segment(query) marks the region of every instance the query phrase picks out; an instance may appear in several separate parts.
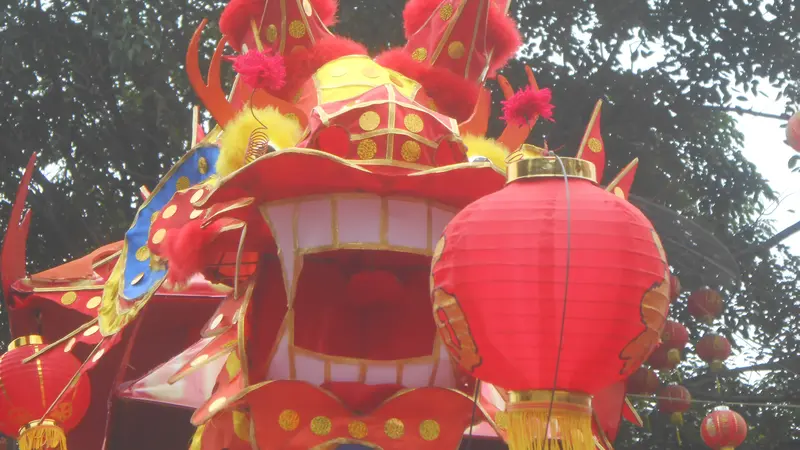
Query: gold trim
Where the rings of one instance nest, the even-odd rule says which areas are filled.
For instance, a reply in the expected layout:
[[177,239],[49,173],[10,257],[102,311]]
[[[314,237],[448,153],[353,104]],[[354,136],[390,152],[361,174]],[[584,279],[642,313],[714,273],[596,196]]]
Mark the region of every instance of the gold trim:
[[554,410],[563,409],[579,410],[591,415],[592,409],[592,399],[591,395],[574,392],[542,390],[527,390],[523,391],[509,391],[509,398],[507,406],[507,411],[513,411],[519,409],[526,409],[532,407],[548,406],[552,402]]
[[39,335],[28,335],[26,336],[22,336],[12,340],[8,347],[9,352],[18,348],[30,345],[43,345],[43,338]]
[[565,177],[584,179],[595,183],[596,173],[595,165],[588,161],[576,158],[562,157],[560,159],[563,166],[559,162],[557,157],[541,157],[539,158],[525,158],[509,164],[507,174],[507,182],[510,183],[521,179],[544,178],[561,178]]
[[41,426],[42,427],[58,427],[57,423],[51,419],[44,419],[42,420],[35,420],[30,422],[23,426],[19,428],[18,434],[21,435],[26,432]]

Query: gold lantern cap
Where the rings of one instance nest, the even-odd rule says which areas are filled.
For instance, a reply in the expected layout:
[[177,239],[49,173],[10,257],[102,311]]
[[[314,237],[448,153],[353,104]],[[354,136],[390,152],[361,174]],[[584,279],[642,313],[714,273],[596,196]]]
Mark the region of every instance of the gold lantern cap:
[[15,349],[29,345],[43,345],[43,338],[39,335],[28,335],[26,336],[22,336],[12,340],[8,347],[8,351],[11,351]]
[[543,156],[539,157],[522,155],[519,159],[509,162],[507,172],[507,183],[525,179],[552,178],[563,178],[566,174],[566,177],[571,178],[584,179],[595,183],[596,171],[595,165],[588,161],[582,159],[567,157]]

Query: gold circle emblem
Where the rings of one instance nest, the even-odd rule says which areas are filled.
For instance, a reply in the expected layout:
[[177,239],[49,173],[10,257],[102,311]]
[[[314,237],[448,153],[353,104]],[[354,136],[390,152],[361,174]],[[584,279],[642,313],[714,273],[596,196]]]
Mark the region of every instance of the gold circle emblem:
[[306,33],[306,28],[304,24],[299,20],[295,20],[290,23],[289,28],[289,33],[291,37],[298,39],[304,37]]
[[448,3],[444,5],[443,5],[439,11],[439,15],[442,21],[447,21],[451,18],[452,18],[454,11],[452,4]]
[[271,43],[275,42],[277,38],[278,33],[276,25],[272,24],[270,24],[267,28],[265,33],[267,41]]
[[63,294],[60,300],[63,305],[69,305],[73,304],[76,300],[78,295],[74,292],[68,292],[64,294]]
[[371,111],[367,111],[362,114],[359,118],[359,126],[365,131],[371,131],[376,129],[380,124],[380,117],[377,112]]
[[401,149],[401,154],[404,160],[408,162],[416,162],[420,157],[421,153],[421,149],[420,145],[416,141],[408,140],[402,144]]
[[590,138],[588,142],[588,146],[591,151],[595,153],[600,153],[603,149],[603,145],[601,141],[599,139],[595,138]]
[[166,230],[162,228],[158,230],[153,234],[152,241],[155,244],[160,244],[164,239],[166,235]]
[[465,47],[463,43],[459,41],[452,41],[448,46],[448,55],[453,59],[460,59],[464,56],[465,52]]
[[331,432],[332,424],[330,419],[326,417],[322,416],[318,416],[313,418],[310,424],[310,428],[315,435],[322,436],[329,434]]
[[412,57],[415,61],[422,62],[426,60],[428,54],[427,49],[426,49],[422,47],[415,49],[412,53]]
[[348,431],[351,437],[358,439],[362,439],[367,436],[368,432],[367,425],[362,421],[354,421],[348,424]]
[[404,124],[407,130],[413,133],[418,133],[422,131],[424,127],[424,123],[422,119],[419,115],[415,114],[409,114],[404,117]]
[[613,190],[613,192],[617,197],[625,199],[625,194],[623,190],[619,187],[615,187]]
[[370,139],[365,139],[358,143],[357,153],[360,159],[365,160],[374,158],[377,152],[377,144],[374,140]]
[[168,206],[164,211],[162,215],[163,219],[168,219],[172,217],[176,213],[178,208],[177,205],[172,205]]
[[93,309],[97,308],[100,304],[102,300],[101,296],[94,296],[88,301],[87,302],[86,307],[89,309]]
[[207,159],[204,157],[200,157],[198,161],[198,172],[204,175],[208,172],[209,166]]
[[425,441],[430,441],[434,440],[438,438],[440,434],[440,426],[437,421],[433,420],[424,420],[420,425],[419,429],[420,435]]
[[278,418],[279,425],[283,430],[288,431],[292,431],[298,428],[300,423],[300,416],[296,411],[287,409],[281,412]]
[[395,418],[391,418],[385,422],[384,431],[387,436],[392,439],[400,439],[404,434],[404,426],[403,422],[399,419]]
[[185,176],[181,176],[176,182],[176,189],[180,191],[180,190],[184,190],[189,188],[191,184],[189,178]]
[[143,262],[149,259],[150,257],[150,252],[147,246],[145,245],[141,247],[136,251],[135,256],[136,260]]

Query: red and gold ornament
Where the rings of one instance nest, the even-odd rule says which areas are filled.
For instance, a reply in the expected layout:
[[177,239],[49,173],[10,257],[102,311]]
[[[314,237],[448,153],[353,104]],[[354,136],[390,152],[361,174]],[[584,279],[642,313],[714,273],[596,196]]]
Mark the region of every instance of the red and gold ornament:
[[[432,289],[434,316],[444,341],[463,368],[477,378],[509,390],[509,447],[514,450],[529,450],[545,443],[548,416],[564,444],[576,450],[593,449],[591,422],[591,395],[633,374],[656,345],[666,320],[669,304],[669,275],[665,252],[649,220],[631,204],[594,184],[594,164],[574,158],[544,158],[520,159],[509,166],[509,182],[506,187],[467,206],[449,223],[436,249],[432,265]],[[566,187],[562,162],[569,181]],[[568,186],[569,202],[564,195]]]
[[698,320],[710,323],[721,315],[724,306],[721,294],[715,290],[708,288],[700,288],[692,293],[688,298],[687,309],[690,314]]
[[710,365],[711,371],[715,372],[721,370],[724,366],[724,361],[729,358],[732,352],[731,344],[727,338],[718,334],[707,334],[700,339],[696,346],[697,356]]
[[748,429],[747,424],[743,417],[737,413],[724,406],[717,408],[706,416],[701,423],[701,437],[706,445],[715,450],[732,450],[743,443],[746,438]]
[[664,413],[670,414],[670,422],[676,426],[683,425],[683,414],[687,412],[691,406],[691,394],[684,386],[676,384],[671,384],[662,388],[657,394],[659,410]]
[[649,356],[646,362],[653,370],[666,371],[674,370],[678,365],[680,361],[679,359],[669,359],[669,353],[670,349],[660,344]]
[[790,146],[796,151],[800,152],[800,112],[797,112],[788,120],[786,130],[786,143]]
[[665,348],[667,353],[667,360],[673,367],[680,363],[682,359],[682,351],[688,343],[689,339],[689,334],[687,329],[679,322],[672,320],[668,320],[661,335],[662,342],[660,346]]
[[655,372],[651,369],[645,367],[641,367],[629,377],[626,383],[626,389],[627,393],[641,395],[648,395],[655,394],[661,385],[660,380]]
[[14,340],[9,346],[8,352],[0,356],[0,385],[4,393],[0,397],[0,433],[12,436],[18,436],[20,450],[42,450],[46,449],[67,450],[66,433],[77,426],[87,411],[90,401],[91,389],[88,377],[80,377],[46,416],[44,420],[40,420],[80,368],[81,362],[70,353],[54,350],[43,354],[37,359],[24,364],[23,360],[31,356],[44,347],[41,336],[25,336]]

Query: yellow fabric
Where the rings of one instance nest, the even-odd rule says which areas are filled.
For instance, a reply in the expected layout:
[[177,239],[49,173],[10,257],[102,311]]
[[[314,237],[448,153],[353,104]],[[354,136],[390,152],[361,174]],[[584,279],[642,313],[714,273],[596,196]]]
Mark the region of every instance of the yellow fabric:
[[245,442],[250,442],[250,421],[249,417],[245,414],[237,411],[233,411],[232,419],[234,427],[234,431],[237,437],[241,440]]
[[504,146],[493,139],[471,135],[465,135],[462,140],[467,148],[467,153],[468,157],[482,156],[487,158],[496,166],[505,172],[507,166],[505,161],[510,152]]
[[236,352],[232,352],[228,357],[225,365],[229,378],[232,379],[241,372],[241,363]]
[[251,109],[249,105],[245,105],[244,109],[240,112],[227,124],[224,132],[219,139],[220,153],[216,166],[219,176],[226,176],[245,165],[245,158],[251,133],[256,129],[266,126],[266,133],[273,144],[282,149],[295,146],[301,138],[303,131],[298,122],[293,118],[284,116],[274,108]]
[[197,427],[196,431],[193,436],[190,445],[189,450],[201,450],[202,446],[202,439],[205,428],[205,425],[200,425],[202,426]]
[[24,431],[19,438],[18,442],[20,450],[67,450],[67,443],[65,434],[59,427],[50,425],[39,425]]
[[376,87],[386,85],[393,85],[401,93],[408,98],[413,100],[420,89],[419,83],[399,73],[383,67],[375,62],[370,57],[363,55],[353,55],[340,58],[330,62],[321,67],[314,75],[315,84],[317,91],[318,100],[320,104],[335,102],[350,99],[361,95]]
[[550,414],[550,430],[557,430],[559,440],[547,439],[546,424],[548,417],[548,407],[532,409],[522,409],[508,412],[508,426],[507,441],[510,450],[595,450],[595,443],[593,438],[591,416],[585,413],[560,409],[554,409]]

